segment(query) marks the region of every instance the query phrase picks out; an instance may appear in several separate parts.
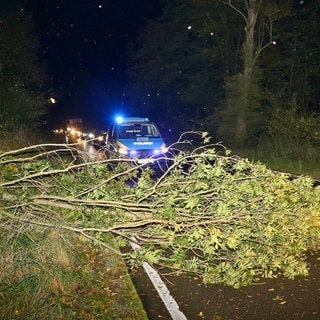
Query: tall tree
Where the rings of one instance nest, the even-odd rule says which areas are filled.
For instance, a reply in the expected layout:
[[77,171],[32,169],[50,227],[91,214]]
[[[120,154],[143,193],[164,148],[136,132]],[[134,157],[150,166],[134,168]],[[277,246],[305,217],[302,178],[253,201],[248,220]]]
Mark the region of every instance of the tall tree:
[[276,1],[252,0],[220,1],[230,7],[242,18],[242,23],[244,32],[243,51],[242,55],[243,61],[243,70],[236,75],[227,79],[226,83],[227,95],[226,103],[222,115],[222,122],[219,129],[220,135],[228,142],[234,145],[242,145],[248,142],[248,138],[254,137],[261,126],[261,99],[262,95],[261,78],[261,71],[259,67],[259,61],[262,51],[273,44],[273,26],[275,21],[289,14],[289,3],[285,1],[280,3]]

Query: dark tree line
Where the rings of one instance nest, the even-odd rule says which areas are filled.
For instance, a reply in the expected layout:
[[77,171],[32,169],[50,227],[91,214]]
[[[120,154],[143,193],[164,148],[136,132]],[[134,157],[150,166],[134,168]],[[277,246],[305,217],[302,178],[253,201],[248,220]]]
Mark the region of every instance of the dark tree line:
[[[265,141],[278,141],[280,145],[289,141],[296,145],[306,141],[319,145],[319,118],[320,106],[318,53],[319,49],[319,1],[313,1],[217,0],[163,0],[162,12],[158,19],[150,21],[137,42],[132,43],[129,66],[129,97],[141,111],[180,131],[193,129],[209,131],[217,140],[221,140],[230,146],[257,145]],[[39,125],[39,120],[46,111],[46,96],[48,88],[43,66],[38,59],[38,42],[33,29],[31,12],[24,9],[23,1],[8,1],[1,1],[0,10],[0,106],[1,134],[11,132],[16,128],[35,127]]]
[[22,3],[15,1],[2,1],[0,8],[0,133],[3,137],[8,136],[14,136],[18,134],[25,135],[25,131],[37,128],[40,124],[40,118],[46,111],[46,95],[48,92],[47,79],[45,75],[45,67],[38,59],[38,51],[39,47],[37,39],[33,29],[32,16],[24,7]]
[[[293,123],[299,122],[303,116],[313,134],[318,129],[313,115],[320,112],[319,81],[319,65],[316,54],[319,47],[319,3],[314,1],[266,1],[238,0],[230,1],[210,0],[184,1],[164,1],[162,15],[155,21],[151,21],[132,50],[131,61],[129,69],[133,95],[138,105],[144,106],[146,112],[151,111],[160,118],[164,116],[169,124],[173,122],[181,129],[200,128],[208,130],[231,145],[257,144],[267,137],[275,139],[276,131],[270,130],[275,126],[279,128],[287,125],[286,118],[293,114],[296,118]],[[279,112],[283,114],[279,123]]]

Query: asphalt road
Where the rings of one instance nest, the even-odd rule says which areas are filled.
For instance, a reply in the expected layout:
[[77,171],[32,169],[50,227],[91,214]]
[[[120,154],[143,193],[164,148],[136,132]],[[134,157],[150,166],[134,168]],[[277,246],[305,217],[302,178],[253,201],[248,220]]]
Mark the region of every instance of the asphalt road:
[[[282,278],[276,279],[261,279],[260,282],[250,286],[236,289],[220,285],[203,285],[200,278],[189,276],[183,276],[175,277],[167,275],[161,276],[171,293],[177,302],[181,310],[189,320],[205,319],[208,320],[320,320],[320,252],[309,254],[308,261],[310,268],[309,276],[304,278],[302,276],[292,280]],[[139,295],[145,307],[149,320],[171,320],[170,316],[148,280],[140,271],[131,274],[133,281],[136,286]]]

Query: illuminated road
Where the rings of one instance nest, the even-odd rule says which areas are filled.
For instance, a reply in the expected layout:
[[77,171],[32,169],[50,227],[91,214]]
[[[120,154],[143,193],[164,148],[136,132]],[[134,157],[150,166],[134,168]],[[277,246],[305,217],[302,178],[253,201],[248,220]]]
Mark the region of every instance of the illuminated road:
[[98,149],[98,150],[90,143],[86,140],[78,139],[77,140],[76,142],[79,149],[85,160],[86,161],[93,161],[104,160],[105,158],[105,154],[103,150],[104,149]]

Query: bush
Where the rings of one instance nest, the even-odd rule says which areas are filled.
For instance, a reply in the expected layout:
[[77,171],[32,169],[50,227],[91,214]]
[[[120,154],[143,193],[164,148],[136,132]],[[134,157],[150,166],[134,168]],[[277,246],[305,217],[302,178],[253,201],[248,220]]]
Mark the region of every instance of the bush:
[[320,120],[319,115],[315,114],[305,115],[300,115],[297,106],[288,105],[286,109],[278,109],[274,111],[272,117],[268,123],[266,135],[261,140],[260,149],[265,148],[271,151],[274,155],[285,156],[292,159],[307,160],[319,160],[318,151],[320,144]]

